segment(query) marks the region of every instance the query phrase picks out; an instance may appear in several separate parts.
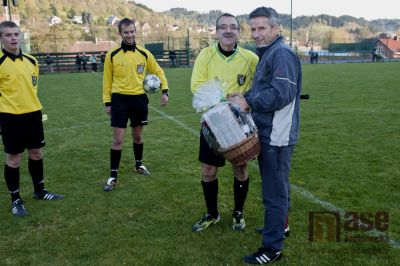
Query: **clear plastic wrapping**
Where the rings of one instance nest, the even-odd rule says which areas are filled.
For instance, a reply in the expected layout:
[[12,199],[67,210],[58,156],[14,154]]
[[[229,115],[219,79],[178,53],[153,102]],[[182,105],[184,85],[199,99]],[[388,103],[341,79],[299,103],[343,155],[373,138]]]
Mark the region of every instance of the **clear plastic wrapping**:
[[230,148],[235,145],[243,141],[257,132],[257,129],[250,113],[240,111],[240,108],[235,104],[228,102],[221,102],[214,106],[210,110],[203,114],[201,122],[202,126],[202,131],[205,138],[214,151],[219,153]]
[[193,96],[192,103],[193,108],[198,112],[204,112],[208,110],[222,101],[225,100],[226,91],[227,83],[219,79],[214,79],[206,82],[202,84],[194,94]]

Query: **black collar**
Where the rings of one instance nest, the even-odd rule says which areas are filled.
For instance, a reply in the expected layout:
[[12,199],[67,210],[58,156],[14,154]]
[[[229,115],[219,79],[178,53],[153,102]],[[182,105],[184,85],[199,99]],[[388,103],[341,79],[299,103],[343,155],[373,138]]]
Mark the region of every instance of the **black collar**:
[[19,59],[23,60],[23,55],[21,49],[20,50],[18,55],[13,55],[15,54],[10,53],[3,48],[2,51],[4,54],[5,55],[9,57],[10,59],[14,61],[18,58],[21,58]]
[[221,46],[220,47],[220,43],[218,43],[218,50],[226,57],[228,57],[232,55],[236,52],[237,46],[237,45],[236,43],[234,47],[233,50],[229,51],[227,51],[223,50]]
[[136,47],[136,43],[135,43],[131,45],[126,44],[123,42],[121,42],[121,46],[124,52],[125,52],[129,50],[135,52]]

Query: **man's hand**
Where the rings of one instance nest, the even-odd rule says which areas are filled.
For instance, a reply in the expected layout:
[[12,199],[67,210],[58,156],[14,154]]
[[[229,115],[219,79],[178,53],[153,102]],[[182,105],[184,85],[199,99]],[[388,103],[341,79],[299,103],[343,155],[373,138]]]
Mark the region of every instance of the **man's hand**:
[[111,106],[105,106],[105,111],[110,117],[111,115]]
[[168,95],[163,93],[162,96],[161,101],[160,105],[161,103],[161,106],[166,106],[169,100],[169,96]]
[[247,103],[243,95],[239,93],[232,93],[234,94],[229,94],[227,95],[227,99],[231,102],[239,106],[242,111],[246,111],[246,112],[250,110],[250,106]]

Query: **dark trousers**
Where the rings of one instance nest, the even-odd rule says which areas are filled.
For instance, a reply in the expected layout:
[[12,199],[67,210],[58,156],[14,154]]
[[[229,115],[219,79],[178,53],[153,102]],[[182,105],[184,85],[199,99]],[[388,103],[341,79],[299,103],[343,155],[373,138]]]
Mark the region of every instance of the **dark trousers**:
[[289,207],[289,174],[294,145],[281,147],[271,146],[266,143],[261,142],[262,147],[261,152],[258,158],[259,165],[262,181],[262,198],[264,206],[264,224],[262,245],[267,248],[273,251],[281,251],[283,247],[285,221]]

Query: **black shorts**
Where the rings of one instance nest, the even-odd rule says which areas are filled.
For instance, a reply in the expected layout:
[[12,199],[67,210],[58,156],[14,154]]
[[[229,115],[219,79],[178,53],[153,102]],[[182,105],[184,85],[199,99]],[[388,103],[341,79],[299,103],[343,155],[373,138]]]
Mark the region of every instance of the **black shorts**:
[[18,154],[22,153],[26,149],[37,149],[43,147],[45,143],[44,133],[42,119],[42,114],[40,110],[35,112],[15,115],[15,114],[0,113],[0,120],[2,136],[2,140],[4,147],[5,153],[12,154]]
[[211,165],[218,167],[223,167],[225,164],[225,158],[221,155],[216,154],[211,148],[207,142],[201,130],[200,132],[200,140],[199,157],[199,161],[206,164]]
[[148,117],[148,105],[149,101],[146,94],[136,95],[126,95],[113,93],[111,100],[111,126],[119,128],[126,128],[128,120],[129,118],[131,123],[130,126],[134,127],[148,124],[147,115]]

